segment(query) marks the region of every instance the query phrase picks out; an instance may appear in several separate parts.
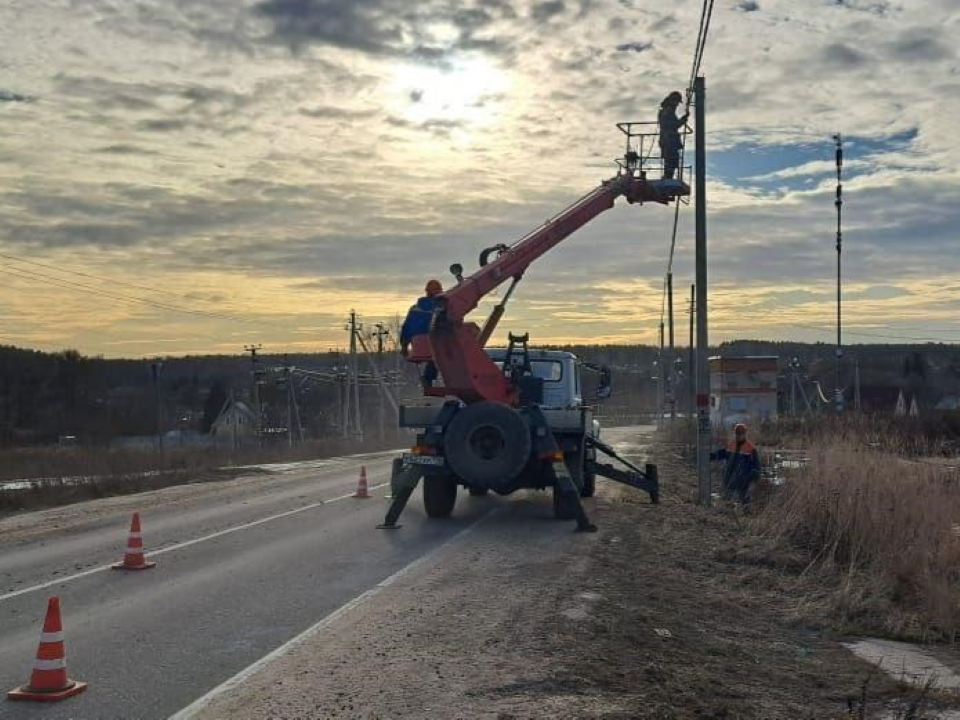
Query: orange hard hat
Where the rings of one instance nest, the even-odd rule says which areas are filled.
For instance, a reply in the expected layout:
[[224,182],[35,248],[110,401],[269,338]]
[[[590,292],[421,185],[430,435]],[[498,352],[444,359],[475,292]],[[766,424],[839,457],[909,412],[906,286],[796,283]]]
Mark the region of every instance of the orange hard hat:
[[426,283],[425,290],[427,296],[434,296],[439,294],[443,292],[442,284],[436,279],[431,279]]

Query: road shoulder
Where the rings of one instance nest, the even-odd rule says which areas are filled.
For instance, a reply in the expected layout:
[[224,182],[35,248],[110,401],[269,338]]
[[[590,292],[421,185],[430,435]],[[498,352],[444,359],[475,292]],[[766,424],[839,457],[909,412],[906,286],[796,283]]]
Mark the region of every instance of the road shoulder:
[[[400,717],[521,718],[552,716],[560,718],[695,717],[822,718],[846,716],[848,701],[855,701],[872,669],[842,648],[826,629],[802,624],[789,607],[790,578],[770,568],[734,564],[723,548],[736,540],[736,524],[720,512],[700,510],[686,500],[693,486],[676,480],[683,468],[666,466],[664,503],[654,507],[635,495],[604,484],[592,510],[601,530],[597,535],[575,535],[568,524],[547,519],[542,498],[523,501],[485,521],[483,529],[390,585],[368,602],[351,609],[305,643],[273,660],[232,692],[215,698],[199,718]],[[873,676],[870,692],[880,699],[900,692],[894,682]]]

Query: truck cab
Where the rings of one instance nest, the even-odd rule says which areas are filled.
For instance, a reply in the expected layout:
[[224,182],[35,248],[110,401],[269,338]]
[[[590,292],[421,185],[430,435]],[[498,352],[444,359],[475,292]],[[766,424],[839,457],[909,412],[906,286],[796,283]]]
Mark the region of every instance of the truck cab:
[[[508,348],[490,348],[485,351],[503,373],[511,375],[511,365],[523,365],[523,375],[536,379],[537,397],[517,410],[493,403],[481,403],[468,413],[463,413],[468,406],[457,400],[400,405],[400,426],[418,430],[416,445],[400,459],[404,465],[418,467],[423,474],[425,508],[429,517],[446,517],[453,510],[458,486],[466,487],[472,496],[480,496],[492,491],[506,496],[522,488],[537,489],[553,488],[555,516],[570,520],[576,512],[570,499],[563,496],[553,471],[553,462],[561,459],[580,497],[591,497],[595,490],[595,475],[588,469],[597,456],[588,439],[599,439],[599,424],[593,416],[593,408],[583,402],[581,362],[572,352],[525,348],[521,355]],[[550,447],[559,448],[547,457],[536,449],[544,443],[536,441],[547,432],[551,435]],[[465,427],[455,419],[462,414],[481,414]]]

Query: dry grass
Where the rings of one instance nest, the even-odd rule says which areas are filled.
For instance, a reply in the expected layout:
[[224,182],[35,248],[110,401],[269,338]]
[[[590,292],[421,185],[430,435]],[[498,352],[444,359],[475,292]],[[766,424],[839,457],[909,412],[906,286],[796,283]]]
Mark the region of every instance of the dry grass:
[[803,574],[823,587],[822,601],[827,601],[847,629],[878,629],[899,637],[955,641],[960,627],[960,484],[956,473],[910,457],[931,453],[931,444],[920,438],[890,432],[890,426],[864,423],[806,429],[803,439],[810,461],[797,477],[766,496],[766,505],[750,525],[772,557],[800,553],[807,564]]
[[188,482],[228,479],[238,473],[237,466],[316,459],[401,446],[407,443],[407,439],[378,441],[332,438],[305,442],[291,447],[283,444],[261,447],[246,447],[235,450],[225,447],[192,448],[176,447],[166,449],[161,453],[151,450],[62,447],[27,448],[4,451],[0,480],[37,479],[30,488],[0,491],[0,514],[67,504],[89,499],[140,492]]

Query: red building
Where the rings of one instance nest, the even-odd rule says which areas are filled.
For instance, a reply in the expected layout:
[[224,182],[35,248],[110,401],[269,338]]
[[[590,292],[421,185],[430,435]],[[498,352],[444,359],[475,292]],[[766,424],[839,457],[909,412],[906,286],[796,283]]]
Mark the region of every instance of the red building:
[[736,423],[777,419],[777,390],[778,356],[748,356],[732,357],[716,356],[709,358],[710,386],[710,414],[712,424],[726,427]]

